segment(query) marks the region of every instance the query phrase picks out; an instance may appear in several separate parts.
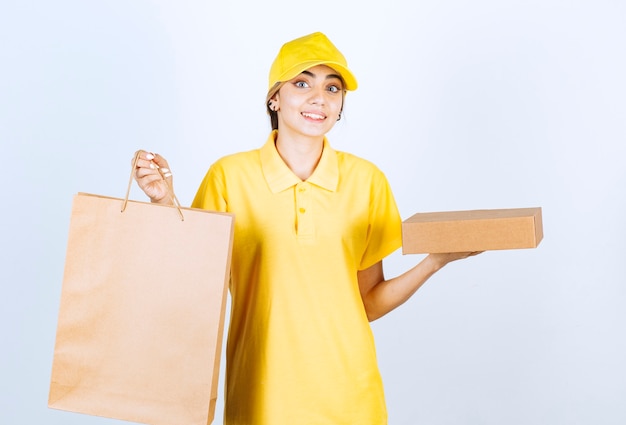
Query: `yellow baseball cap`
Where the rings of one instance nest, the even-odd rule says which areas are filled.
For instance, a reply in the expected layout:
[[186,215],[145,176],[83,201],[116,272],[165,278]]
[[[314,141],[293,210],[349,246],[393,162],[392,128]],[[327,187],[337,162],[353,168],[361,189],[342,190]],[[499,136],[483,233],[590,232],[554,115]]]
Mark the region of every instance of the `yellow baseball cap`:
[[358,86],[356,79],[347,66],[347,61],[343,55],[322,32],[316,32],[311,34],[295,39],[284,44],[281,48],[271,67],[269,75],[269,91],[273,88],[276,83],[290,80],[309,68],[319,65],[326,65],[332,68],[340,74],[344,81],[346,90],[356,90]]

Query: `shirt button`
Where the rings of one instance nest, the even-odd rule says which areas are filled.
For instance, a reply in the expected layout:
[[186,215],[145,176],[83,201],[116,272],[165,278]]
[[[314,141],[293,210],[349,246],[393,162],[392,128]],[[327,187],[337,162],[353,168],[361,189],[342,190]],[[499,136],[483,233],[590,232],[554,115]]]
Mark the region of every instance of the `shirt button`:
[[302,187],[300,187],[299,190],[299,192],[305,192],[306,190],[306,188]]
[[306,211],[306,209],[304,208],[300,208],[299,211],[300,213],[304,214]]

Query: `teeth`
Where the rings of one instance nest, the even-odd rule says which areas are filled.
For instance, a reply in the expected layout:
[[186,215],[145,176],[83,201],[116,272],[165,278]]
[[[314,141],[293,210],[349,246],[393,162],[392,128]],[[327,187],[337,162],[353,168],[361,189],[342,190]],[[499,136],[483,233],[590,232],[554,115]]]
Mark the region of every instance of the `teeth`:
[[320,120],[326,118],[322,115],[320,115],[312,113],[303,113],[302,115],[309,118],[316,119]]

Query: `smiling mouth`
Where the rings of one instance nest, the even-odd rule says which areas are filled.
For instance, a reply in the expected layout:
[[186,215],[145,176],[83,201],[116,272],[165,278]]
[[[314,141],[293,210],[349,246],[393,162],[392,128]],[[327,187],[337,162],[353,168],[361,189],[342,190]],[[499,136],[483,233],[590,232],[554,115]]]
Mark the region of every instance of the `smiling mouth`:
[[302,115],[303,116],[306,118],[308,118],[316,120],[324,120],[326,117],[324,115],[313,113],[307,112],[303,112]]

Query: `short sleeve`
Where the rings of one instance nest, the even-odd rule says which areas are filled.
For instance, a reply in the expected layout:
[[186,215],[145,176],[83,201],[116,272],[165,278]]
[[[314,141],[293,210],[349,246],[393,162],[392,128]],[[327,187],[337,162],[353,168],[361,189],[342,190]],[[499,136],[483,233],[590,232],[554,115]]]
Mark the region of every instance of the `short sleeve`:
[[224,174],[221,168],[217,162],[210,167],[202,181],[195,196],[191,206],[194,208],[198,208],[213,211],[224,212],[228,212],[228,206],[226,192],[226,188],[224,182]]
[[386,178],[382,172],[378,171],[375,175],[371,183],[371,188],[369,218],[367,244],[359,268],[363,270],[373,265],[399,248],[402,244],[401,225],[401,218],[392,192],[389,184]]

